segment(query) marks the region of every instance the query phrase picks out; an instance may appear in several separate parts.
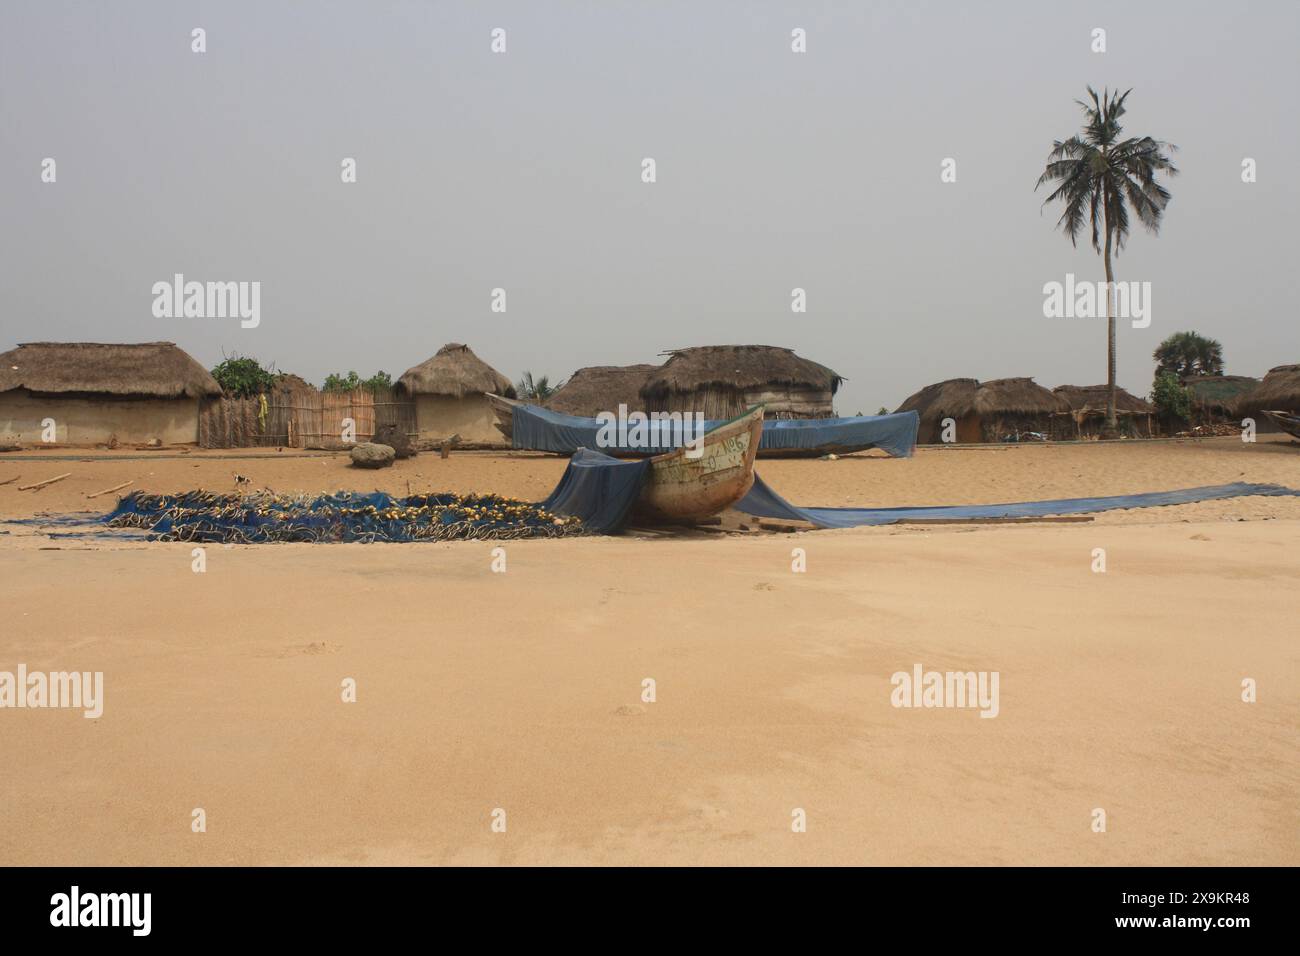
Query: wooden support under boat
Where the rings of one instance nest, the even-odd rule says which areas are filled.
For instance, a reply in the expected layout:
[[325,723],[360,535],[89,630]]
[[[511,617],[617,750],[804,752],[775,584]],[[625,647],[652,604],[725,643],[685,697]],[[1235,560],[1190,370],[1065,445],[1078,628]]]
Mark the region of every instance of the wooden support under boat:
[[762,431],[763,406],[756,407],[706,433],[701,440],[702,450],[685,447],[651,457],[646,482],[632,512],[633,520],[675,523],[690,522],[716,515],[738,502],[748,493],[754,482],[754,463]]

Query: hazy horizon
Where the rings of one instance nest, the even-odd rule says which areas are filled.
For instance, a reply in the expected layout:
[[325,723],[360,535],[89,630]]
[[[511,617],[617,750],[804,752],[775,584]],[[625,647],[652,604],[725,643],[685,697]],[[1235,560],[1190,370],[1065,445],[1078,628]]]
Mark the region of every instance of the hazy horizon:
[[[1178,144],[1172,200],[1158,238],[1135,224],[1115,278],[1152,284],[1151,327],[1119,326],[1119,385],[1145,396],[1159,340],[1190,328],[1223,342],[1228,374],[1256,375],[1300,357],[1292,224],[1300,215],[1295,108],[1300,9],[1296,4],[1100,3],[1081,10],[1019,1],[985,9],[948,3],[631,5],[413,3],[221,4],[7,2],[0,13],[0,269],[6,310],[0,352],[24,341],[174,341],[210,369],[225,354],[249,355],[320,384],[328,372],[401,373],[456,340],[515,381],[525,369],[561,380],[581,366],[659,362],[664,349],[724,343],[783,345],[848,377],[835,404],[841,415],[894,407],[923,385],[953,377],[1032,376],[1046,386],[1106,381],[1105,320],[1043,318],[1044,283],[1103,278],[1101,261],[1084,240],[1073,250],[1034,186],[1053,141],[1077,132],[1085,86],[1133,88],[1124,131]],[[260,281],[261,324],[244,330],[237,319],[155,318],[151,287],[178,272],[195,281]],[[791,289],[806,289],[808,313],[791,314]],[[1089,51],[1094,27],[1107,30],[1107,53]],[[807,30],[807,53],[790,52],[793,28]],[[340,181],[343,158],[356,158],[357,182]],[[657,182],[641,182],[642,158],[656,159]],[[957,182],[940,182],[941,161],[956,159]],[[506,30],[507,53],[491,52],[492,29]],[[496,287],[507,290],[508,312],[489,310]],[[206,53],[190,51],[194,27],[206,29]],[[1244,158],[1258,163],[1258,182],[1242,183]],[[56,159],[57,181],[42,182],[44,158]]]

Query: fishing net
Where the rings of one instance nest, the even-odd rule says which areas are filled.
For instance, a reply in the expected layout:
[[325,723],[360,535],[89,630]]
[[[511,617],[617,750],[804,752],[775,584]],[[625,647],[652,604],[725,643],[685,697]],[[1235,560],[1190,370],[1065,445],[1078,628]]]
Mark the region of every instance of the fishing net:
[[266,492],[244,495],[198,491],[177,495],[152,495],[136,492],[126,496],[104,520],[109,527],[145,529],[154,540],[205,543],[330,542],[396,542],[480,539],[501,540],[566,537],[592,533],[579,518],[558,516],[536,505],[493,495],[433,494],[394,498],[379,492],[365,494],[344,492],[318,496],[288,496]]

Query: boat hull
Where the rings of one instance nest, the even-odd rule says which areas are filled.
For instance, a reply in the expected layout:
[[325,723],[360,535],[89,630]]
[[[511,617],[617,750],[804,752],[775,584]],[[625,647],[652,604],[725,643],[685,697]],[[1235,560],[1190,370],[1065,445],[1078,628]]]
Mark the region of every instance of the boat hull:
[[1286,433],[1300,439],[1300,416],[1274,410],[1264,410],[1264,414],[1275,424]]
[[649,473],[639,498],[632,511],[632,519],[653,523],[688,523],[716,515],[740,501],[750,490],[754,481],[753,467],[762,431],[763,411],[761,405],[705,434],[702,453],[690,458],[688,447],[652,457],[648,463]]

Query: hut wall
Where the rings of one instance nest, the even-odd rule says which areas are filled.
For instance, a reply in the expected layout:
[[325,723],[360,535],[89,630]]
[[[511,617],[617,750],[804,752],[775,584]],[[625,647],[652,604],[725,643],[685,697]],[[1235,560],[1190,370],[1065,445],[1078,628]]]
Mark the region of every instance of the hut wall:
[[415,398],[416,421],[419,442],[445,438],[458,433],[462,441],[468,443],[504,444],[505,440],[502,434],[495,426],[496,419],[486,398],[481,395],[468,395],[462,398],[438,395],[418,394]]
[[701,412],[706,419],[728,419],[741,414],[756,404],[765,404],[765,419],[806,419],[834,417],[833,398],[830,391],[769,386],[767,387],[742,391],[731,389],[698,389],[688,392],[670,392],[656,411],[691,413]]
[[39,443],[43,432],[42,419],[54,418],[57,442],[68,444],[94,444],[107,442],[112,435],[121,443],[143,443],[155,437],[164,443],[195,443],[198,439],[199,400],[195,398],[134,398],[87,396],[34,395],[24,388],[0,393],[0,435],[18,435],[23,443]]
[[[979,415],[970,414],[959,418],[954,418],[955,428],[955,443],[979,443],[984,441]],[[949,416],[941,416],[933,419],[922,419],[918,433],[918,444],[943,444],[943,420]]]
[[982,436],[980,440],[986,443],[997,443],[1002,441],[1004,437],[1019,433],[1034,432],[1050,437],[1053,432],[1052,414],[1006,414],[981,416],[980,420]]

